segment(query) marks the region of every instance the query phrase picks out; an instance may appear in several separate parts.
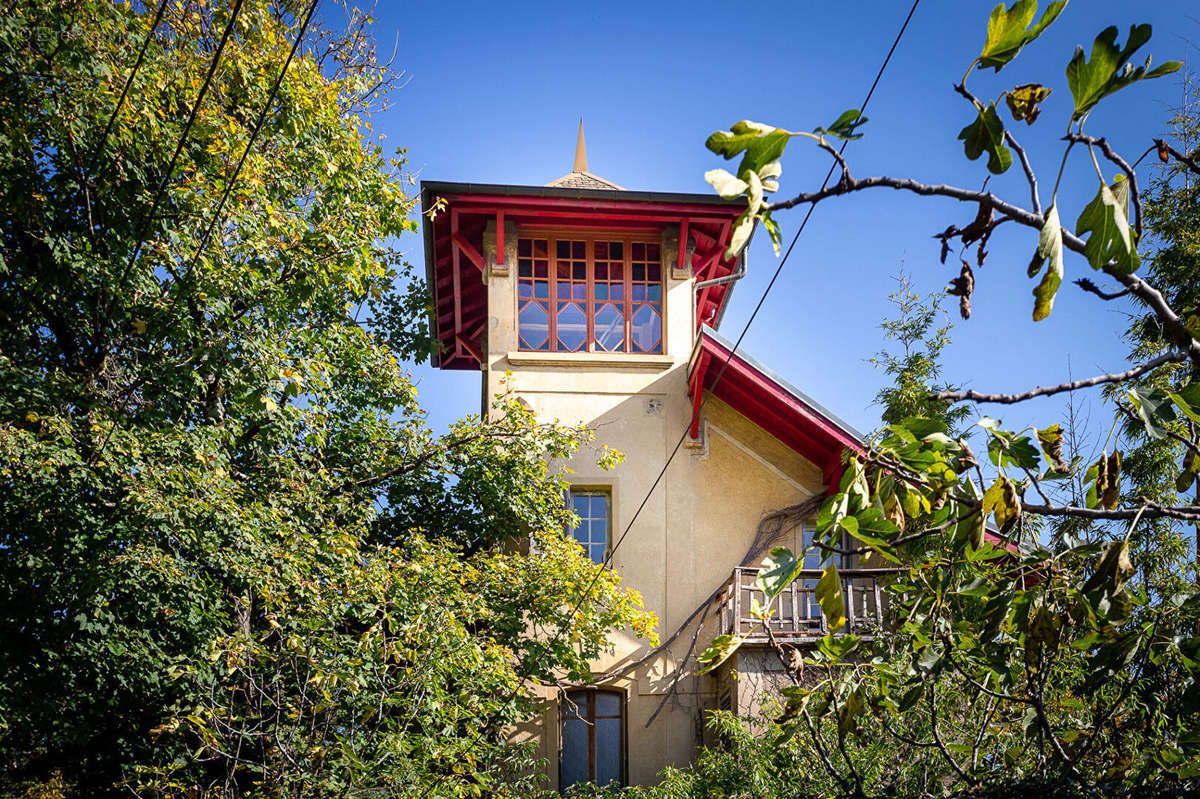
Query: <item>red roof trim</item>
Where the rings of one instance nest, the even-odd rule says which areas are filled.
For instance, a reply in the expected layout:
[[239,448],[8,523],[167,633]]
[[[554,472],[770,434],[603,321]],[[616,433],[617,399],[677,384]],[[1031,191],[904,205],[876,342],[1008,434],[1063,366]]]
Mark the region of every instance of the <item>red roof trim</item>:
[[[732,233],[732,223],[744,206],[703,195],[693,195],[584,191],[495,186],[475,187],[468,184],[423,184],[423,204],[426,212],[438,198],[445,204],[434,217],[424,216],[427,277],[433,299],[433,334],[442,346],[434,365],[449,369],[478,369],[486,346],[480,335],[487,317],[487,297],[481,272],[482,233],[489,221],[506,219],[521,225],[567,228],[609,227],[624,230],[658,230],[678,224],[685,248],[695,242],[690,264],[697,281],[732,274],[738,267],[737,259],[723,258]],[[704,288],[696,297],[696,326],[714,323],[730,294],[730,284]],[[677,267],[685,258],[669,265]]]
[[[864,447],[858,434],[827,414],[821,409],[748,358],[736,353],[730,356],[732,346],[718,339],[707,327],[700,332],[690,368],[689,385],[694,393],[699,386],[707,390],[818,467],[832,490],[836,490],[843,449],[861,453]],[[696,416],[693,420],[693,435],[698,434],[698,403],[694,404]]]

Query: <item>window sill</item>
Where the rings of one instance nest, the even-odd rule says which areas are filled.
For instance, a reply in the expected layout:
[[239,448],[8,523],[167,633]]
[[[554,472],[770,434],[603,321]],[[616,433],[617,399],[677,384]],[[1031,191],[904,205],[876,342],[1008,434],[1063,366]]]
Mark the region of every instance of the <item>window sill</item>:
[[517,351],[507,353],[508,362],[514,366],[568,366],[602,368],[618,368],[642,370],[666,370],[675,364],[672,356],[661,354],[608,353],[592,353],[584,352],[572,353]]

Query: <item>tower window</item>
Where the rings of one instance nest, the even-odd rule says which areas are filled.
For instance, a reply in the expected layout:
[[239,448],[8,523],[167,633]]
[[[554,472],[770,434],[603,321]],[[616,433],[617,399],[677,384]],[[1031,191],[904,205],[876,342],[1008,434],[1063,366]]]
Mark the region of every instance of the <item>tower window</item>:
[[662,256],[660,243],[602,236],[572,236],[568,238],[544,237],[522,237],[518,243],[518,340],[521,351],[662,353]]
[[624,784],[625,749],[624,696],[621,692],[585,689],[568,692],[561,706],[561,719],[560,789],[564,790],[578,783],[591,782],[601,785]]
[[572,489],[568,495],[568,505],[579,518],[579,522],[572,532],[574,537],[583,547],[588,556],[596,563],[603,563],[608,550],[611,526],[611,495],[606,491]]

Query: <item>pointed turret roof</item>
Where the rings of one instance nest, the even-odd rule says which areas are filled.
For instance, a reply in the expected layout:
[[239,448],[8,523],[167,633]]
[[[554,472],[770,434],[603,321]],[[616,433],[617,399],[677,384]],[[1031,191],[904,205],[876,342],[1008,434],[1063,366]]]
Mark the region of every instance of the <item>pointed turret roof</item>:
[[608,190],[625,190],[618,185],[589,172],[588,167],[582,117],[579,126],[573,171],[547,184],[550,187]]

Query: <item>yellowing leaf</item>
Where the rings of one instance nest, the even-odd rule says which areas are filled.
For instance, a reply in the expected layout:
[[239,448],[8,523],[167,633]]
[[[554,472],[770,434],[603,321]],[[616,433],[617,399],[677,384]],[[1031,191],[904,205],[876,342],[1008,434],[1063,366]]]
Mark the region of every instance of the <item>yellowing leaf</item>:
[[1056,293],[1062,281],[1063,273],[1063,247],[1061,226],[1056,205],[1051,205],[1046,214],[1046,218],[1040,235],[1036,253],[1029,269],[1031,277],[1037,273],[1044,261],[1048,264],[1045,275],[1033,292],[1035,299],[1033,321],[1041,321],[1048,317],[1051,311]]

